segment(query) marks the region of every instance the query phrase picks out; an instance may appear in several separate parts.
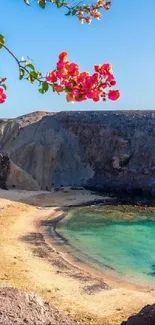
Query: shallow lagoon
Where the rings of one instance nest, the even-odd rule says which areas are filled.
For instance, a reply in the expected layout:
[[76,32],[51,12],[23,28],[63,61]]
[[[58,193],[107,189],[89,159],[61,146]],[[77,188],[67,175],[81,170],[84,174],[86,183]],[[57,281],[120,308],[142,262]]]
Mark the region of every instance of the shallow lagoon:
[[120,207],[106,207],[92,206],[73,209],[57,226],[57,231],[67,240],[72,253],[83,260],[94,264],[101,269],[108,268],[122,275],[124,278],[145,284],[155,284],[155,212],[153,207],[151,210],[143,207],[122,206]]

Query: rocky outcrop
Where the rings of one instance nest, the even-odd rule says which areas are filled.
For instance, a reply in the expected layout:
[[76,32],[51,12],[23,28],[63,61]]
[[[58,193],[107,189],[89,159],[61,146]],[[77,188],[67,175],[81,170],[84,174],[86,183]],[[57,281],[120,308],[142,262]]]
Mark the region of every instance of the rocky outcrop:
[[6,184],[7,180],[10,170],[10,160],[7,154],[0,153],[0,188],[4,189],[8,189],[7,188]]
[[5,189],[13,188],[27,190],[31,190],[31,191],[40,189],[40,187],[36,180],[33,179],[32,176],[18,166],[12,162],[7,154],[1,153],[0,154],[0,188]]
[[155,196],[155,113],[152,111],[101,111],[91,112],[70,112],[50,113],[36,112],[16,119],[0,121],[0,144],[2,148],[10,157],[13,162],[33,177],[42,189],[50,191],[52,187],[69,186],[83,186],[89,188],[122,193],[150,195]]
[[148,305],[143,308],[139,313],[133,316],[129,317],[130,318],[126,321],[122,322],[122,324],[120,325],[154,325],[155,323],[155,304],[151,305]]
[[[51,190],[52,186],[80,186],[85,183],[88,178],[93,175],[93,171],[89,163],[85,162],[81,159],[83,154],[77,138],[72,134],[62,127],[60,122],[52,116],[48,116],[38,122],[29,124],[24,127],[19,127],[11,143],[6,138],[5,129],[1,141],[4,151],[8,152],[12,160],[19,166],[30,174],[38,182],[42,189],[47,190]],[[11,124],[16,122],[7,122]]]
[[3,287],[5,288],[0,288],[0,324],[3,325],[15,325],[13,324],[20,325],[42,325],[40,324],[49,325],[72,325],[76,324],[75,322],[70,320],[67,316],[57,310],[55,307],[51,306],[40,297],[35,294],[36,293],[29,292],[14,288],[7,288]]
[[6,185],[8,189],[10,188],[14,188],[24,190],[28,190],[35,191],[40,190],[40,187],[36,180],[33,179],[32,176],[15,164],[11,161],[10,162],[10,168],[6,181]]

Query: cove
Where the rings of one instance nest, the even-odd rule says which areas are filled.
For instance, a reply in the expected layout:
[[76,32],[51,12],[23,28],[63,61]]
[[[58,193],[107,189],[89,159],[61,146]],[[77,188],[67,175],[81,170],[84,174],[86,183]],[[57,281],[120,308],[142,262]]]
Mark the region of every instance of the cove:
[[116,272],[127,279],[145,284],[155,285],[155,211],[148,212],[144,209],[129,207],[100,207],[92,206],[73,209],[64,219],[57,224],[57,232],[66,239],[67,245],[74,255],[89,263],[92,263],[101,269],[108,269]]

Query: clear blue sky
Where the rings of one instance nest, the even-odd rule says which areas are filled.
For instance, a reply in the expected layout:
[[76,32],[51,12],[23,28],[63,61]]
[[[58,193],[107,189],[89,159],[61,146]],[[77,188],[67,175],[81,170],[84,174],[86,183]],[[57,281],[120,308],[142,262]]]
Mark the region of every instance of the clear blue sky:
[[105,13],[101,21],[95,20],[89,25],[85,24],[81,26],[76,17],[68,17],[64,16],[64,9],[56,9],[56,7],[49,4],[46,10],[41,10],[36,4],[32,4],[31,7],[26,6],[22,0],[0,0],[0,7],[1,16],[0,23],[0,33],[5,34],[7,44],[19,58],[28,56],[33,59],[36,67],[45,73],[55,67],[55,63],[58,55],[61,51],[67,51],[69,54],[69,59],[79,64],[82,70],[88,71],[92,71],[92,65],[107,62],[112,63],[114,72],[117,82],[117,86],[121,92],[121,97],[116,103],[111,101],[94,103],[90,100],[82,103],[70,104],[66,103],[64,95],[59,96],[50,92],[44,95],[38,94],[37,85],[32,85],[25,81],[18,81],[18,70],[16,64],[3,49],[0,53],[0,76],[7,76],[8,80],[8,98],[6,103],[0,106],[0,117],[12,117],[24,114],[36,110],[58,111],[65,110],[122,109],[155,109],[155,0],[143,1],[145,0],[112,0],[112,9]]

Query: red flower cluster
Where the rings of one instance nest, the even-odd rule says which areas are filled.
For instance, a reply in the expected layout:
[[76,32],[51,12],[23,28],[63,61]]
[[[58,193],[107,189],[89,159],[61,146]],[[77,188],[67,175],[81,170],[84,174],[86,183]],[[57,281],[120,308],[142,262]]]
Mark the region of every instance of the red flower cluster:
[[56,69],[49,73],[46,78],[47,82],[52,84],[53,90],[59,93],[63,91],[67,93],[66,98],[68,102],[80,102],[89,99],[91,99],[96,102],[101,99],[106,100],[107,95],[110,100],[117,100],[120,96],[119,90],[109,90],[107,94],[105,90],[108,86],[110,88],[116,84],[116,82],[112,73],[112,66],[109,64],[98,65],[94,66],[95,72],[91,75],[87,72],[79,72],[79,66],[75,63],[69,62],[67,59],[67,52],[62,52],[59,56],[59,60],[58,60]]
[[5,95],[4,90],[1,86],[0,88],[0,104],[4,103],[6,99],[6,93]]
[[97,0],[97,4],[95,5],[83,5],[83,7],[79,10],[78,10],[76,14],[82,24],[83,24],[84,21],[89,24],[91,23],[93,17],[99,20],[102,16],[102,14],[98,11],[103,8],[106,10],[109,10],[111,6],[111,1]]

